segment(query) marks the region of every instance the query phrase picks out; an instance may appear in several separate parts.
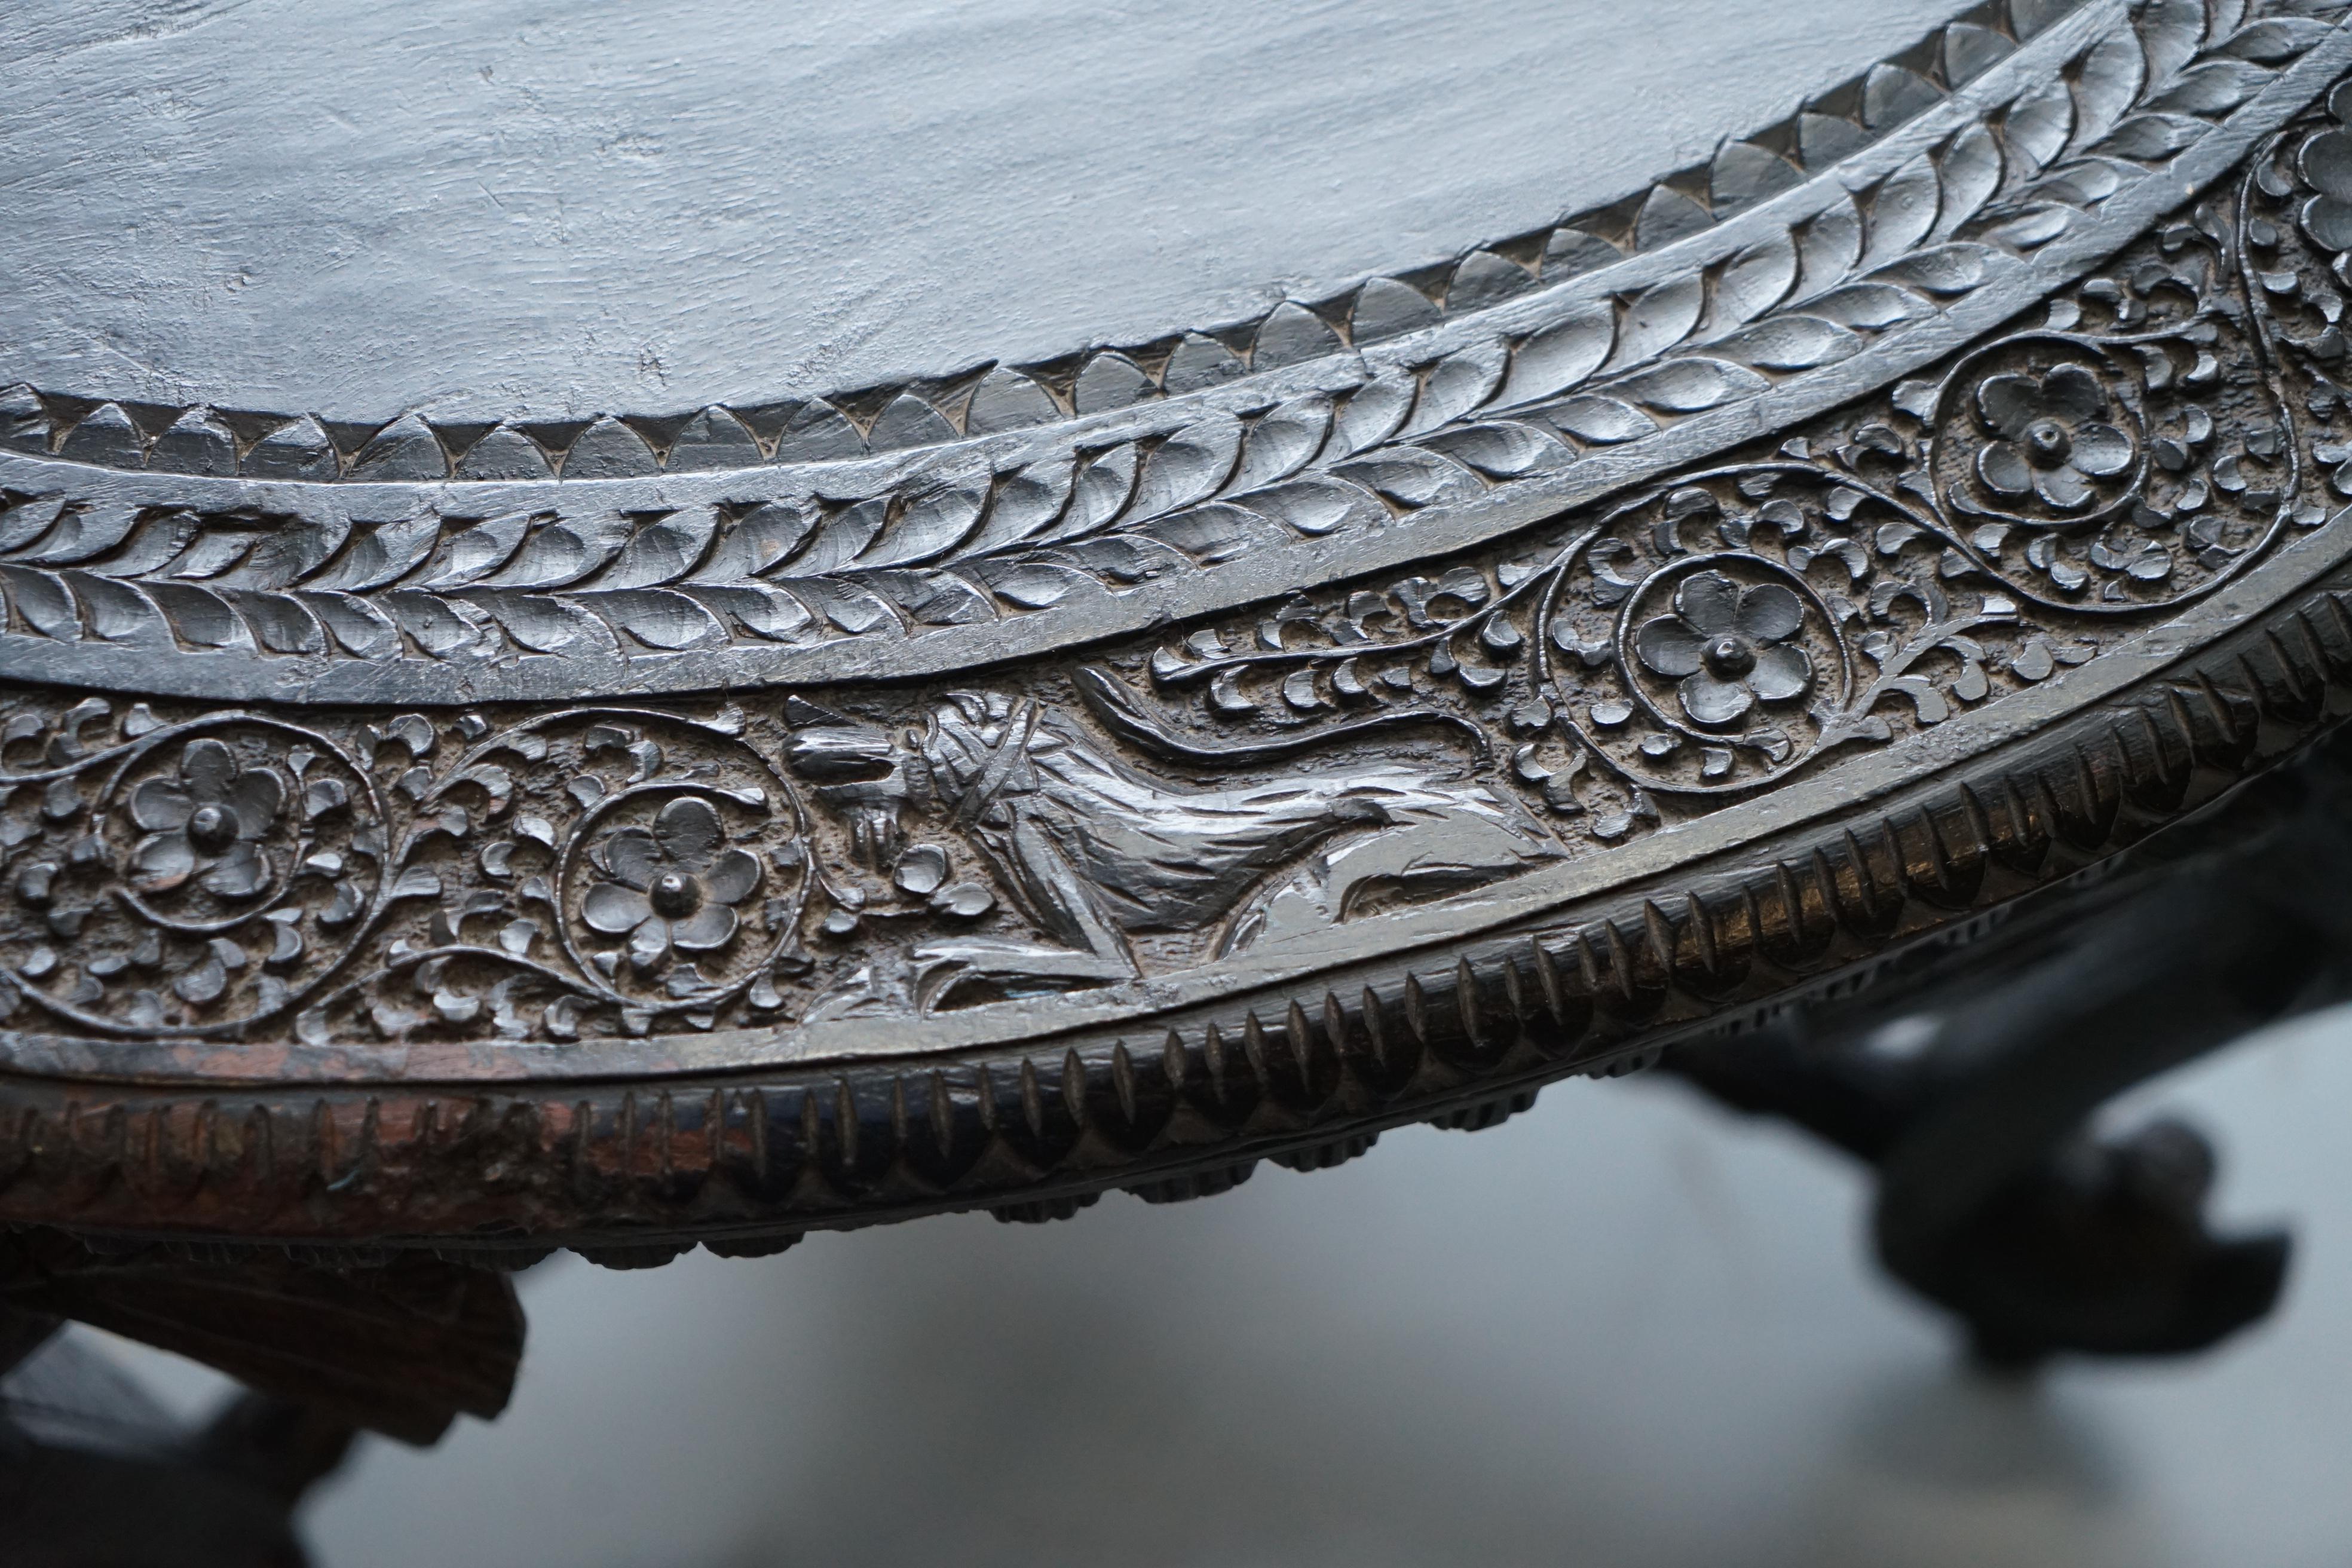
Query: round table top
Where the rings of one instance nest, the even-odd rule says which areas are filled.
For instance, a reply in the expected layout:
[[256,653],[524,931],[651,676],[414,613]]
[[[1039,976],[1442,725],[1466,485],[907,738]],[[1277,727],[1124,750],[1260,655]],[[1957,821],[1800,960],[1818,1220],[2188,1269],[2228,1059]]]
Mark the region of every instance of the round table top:
[[770,1243],[809,1228],[966,1206],[1050,1218],[1115,1185],[1160,1200],[1224,1190],[1263,1157],[1319,1168],[1405,1121],[1486,1126],[1556,1077],[1621,1070],[1679,1042],[1997,953],[2129,871],[2142,842],[2313,743],[2352,702],[2352,385],[2341,374],[2352,225],[2352,25],[2334,0],[2011,0],[1946,21],[1922,5],[1244,7],[803,13],[702,0],[689,6],[161,5],[100,20],[45,5],[5,76],[0,395],[0,1218],[281,1237]]

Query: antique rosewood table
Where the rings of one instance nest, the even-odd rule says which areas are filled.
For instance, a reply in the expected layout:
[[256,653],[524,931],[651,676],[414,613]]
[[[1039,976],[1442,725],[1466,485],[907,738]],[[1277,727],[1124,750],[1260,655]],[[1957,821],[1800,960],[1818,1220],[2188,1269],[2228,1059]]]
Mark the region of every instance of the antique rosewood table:
[[[763,230],[759,192],[797,214],[821,148],[714,149],[695,101],[754,89],[774,57],[628,100],[579,35],[464,37],[419,91],[481,94],[479,144],[288,82],[239,184],[87,206],[57,130],[12,132],[11,293],[0,319],[0,1289],[27,1344],[62,1315],[115,1325],[412,1436],[501,1400],[520,1328],[499,1269],[565,1247],[614,1265],[774,1251],[808,1231],[983,1207],[1017,1221],[1067,1217],[1114,1188],[1162,1203],[1355,1157],[1392,1126],[1486,1127],[1557,1079],[1665,1063],[1734,1103],[1790,1116],[1878,1166],[1881,1256],[1999,1354],[2190,1349],[2261,1315],[2278,1290],[2284,1241],[2205,1231],[2206,1149],[2179,1126],[2097,1140],[2084,1119],[2114,1090],[2336,989],[2347,852],[2342,765],[2320,742],[2352,702],[2351,31],[2334,0],[2008,0],[1978,7],[1681,169],[1552,221],[1474,215],[1391,262],[1171,321],[1090,296],[992,311],[963,269],[1089,233],[1042,198],[920,223],[961,133],[908,107],[847,124],[918,260],[845,272],[865,210]],[[205,144],[202,52],[236,19],[200,6],[143,36],[42,20],[26,95],[96,79]],[[575,213],[519,174],[542,157],[589,168],[604,201]],[[1800,61],[1853,46],[1792,13],[1766,28]],[[395,169],[373,153],[375,111],[443,162]],[[768,309],[818,321],[814,351],[775,337]],[[661,333],[638,342],[635,299],[669,288]],[[1035,105],[1052,52],[1003,68]],[[1224,232],[1173,217],[1150,255]],[[199,64],[151,81],[154,49]]]

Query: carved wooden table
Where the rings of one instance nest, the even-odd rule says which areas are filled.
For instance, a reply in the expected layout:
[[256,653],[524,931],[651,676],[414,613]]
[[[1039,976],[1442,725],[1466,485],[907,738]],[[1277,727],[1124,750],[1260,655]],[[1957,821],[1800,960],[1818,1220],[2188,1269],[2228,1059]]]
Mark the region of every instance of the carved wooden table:
[[[2346,855],[2333,757],[2291,764],[2347,710],[2352,397],[2343,379],[2352,201],[2352,35],[2335,3],[1984,6],[1696,165],[1606,205],[1410,271],[1101,348],[814,395],[789,375],[745,398],[472,418],[130,396],[99,366],[0,394],[0,1217],[16,1226],[21,1308],[114,1322],[300,1387],[208,1292],[248,1289],[250,1256],[379,1330],[499,1311],[468,1280],[565,1246],[611,1264],[774,1251],[806,1231],[982,1207],[1020,1221],[1068,1216],[1114,1188],[1160,1203],[1226,1191],[1265,1161],[1309,1171],[1360,1154],[1391,1126],[1489,1126],[1553,1079],[1670,1061],[1733,1102],[1790,1115],[1882,1167],[1881,1251],[1998,1353],[2190,1348],[2261,1314],[2277,1291],[2284,1243],[2205,1234],[2203,1145],[2177,1127],[2100,1145],[2079,1130],[2101,1098],[2333,987]],[[347,1407],[378,1426],[433,1430],[381,1380]],[[496,1369],[408,1405],[496,1408]]]

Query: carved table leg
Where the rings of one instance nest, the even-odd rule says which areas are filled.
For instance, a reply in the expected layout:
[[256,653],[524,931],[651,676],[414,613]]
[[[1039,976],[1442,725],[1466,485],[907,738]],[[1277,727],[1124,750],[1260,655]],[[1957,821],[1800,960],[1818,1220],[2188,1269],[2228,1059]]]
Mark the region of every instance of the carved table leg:
[[117,1371],[103,1349],[68,1342],[0,1388],[0,1555],[14,1568],[73,1568],[101,1563],[112,1568],[301,1568],[308,1561],[291,1520],[307,1491],[338,1468],[356,1434],[348,1423],[289,1401],[249,1393],[236,1399],[208,1426],[191,1432]]
[[1983,960],[1942,990],[1905,991],[1899,1011],[1863,996],[1785,1018],[1756,1035],[1682,1046],[1664,1064],[1736,1109],[1780,1115],[1873,1164],[1878,1182],[1873,1231],[1881,1263],[1897,1279],[1962,1319],[1979,1354],[1998,1363],[2029,1362],[2056,1351],[2150,1355],[2201,1350],[2265,1315],[2277,1300],[2290,1249],[2284,1234],[2216,1235],[2202,1214],[2214,1161],[2205,1139],[2179,1122],[2162,1120],[2116,1138],[2092,1131],[2089,1116],[2114,1095],[2340,990],[2347,944],[2336,895],[2352,858],[2340,762],[2322,758],[2288,784],[2305,797],[2266,833],[2267,844],[2223,863],[2180,866],[2063,931],[2023,927],[2003,939],[2013,948],[2005,979],[1987,977]]
[[436,1441],[459,1413],[491,1418],[506,1405],[521,1352],[524,1322],[510,1281],[501,1274],[409,1253],[367,1266],[312,1267],[267,1248],[217,1259],[175,1255],[158,1246],[103,1253],[55,1231],[0,1234],[0,1334],[16,1320],[33,1325],[75,1320],[185,1355],[236,1377],[255,1391],[207,1435],[210,1446],[282,1481],[327,1464],[353,1429],[370,1429],[420,1446]]
[[61,1320],[47,1314],[0,1307],[0,1375],[4,1375],[40,1349],[62,1325]]
[[359,1431],[352,1424],[315,1406],[250,1391],[231,1401],[194,1438],[190,1447],[196,1460],[216,1470],[233,1474],[292,1507],[315,1484],[340,1468]]

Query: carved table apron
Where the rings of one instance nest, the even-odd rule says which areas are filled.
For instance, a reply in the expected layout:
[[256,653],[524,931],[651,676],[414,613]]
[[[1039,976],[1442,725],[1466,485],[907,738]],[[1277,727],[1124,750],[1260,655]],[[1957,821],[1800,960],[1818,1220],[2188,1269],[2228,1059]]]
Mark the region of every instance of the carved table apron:
[[2015,911],[2089,906],[2136,846],[2306,747],[2347,710],[2352,399],[2342,382],[2352,195],[2352,39],[2335,5],[2011,0],[1623,201],[1419,268],[1209,329],[821,397],[478,423],[112,401],[102,377],[0,395],[0,1218],[99,1232],[344,1245],[761,1250],[811,1228],[980,1206],[1045,1218],[1116,1185],[1158,1200],[1223,1190],[1263,1157],[1312,1169],[1413,1121],[1483,1126],[1556,1077],[1620,1071],[1672,1044],[1763,1025],[1998,931]]

